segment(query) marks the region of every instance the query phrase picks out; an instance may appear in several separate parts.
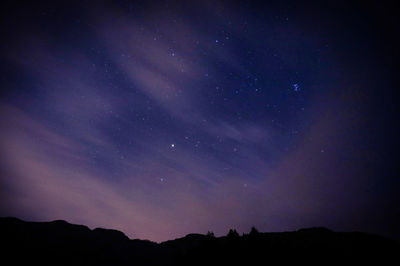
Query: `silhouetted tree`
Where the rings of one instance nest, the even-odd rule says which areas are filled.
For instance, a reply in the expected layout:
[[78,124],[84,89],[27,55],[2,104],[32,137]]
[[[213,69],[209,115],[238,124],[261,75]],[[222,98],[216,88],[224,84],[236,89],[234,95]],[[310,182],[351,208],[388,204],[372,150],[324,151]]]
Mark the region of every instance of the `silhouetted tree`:
[[251,227],[250,236],[255,236],[259,234],[259,232],[253,225],[252,229]]
[[239,236],[239,235],[235,229],[230,229],[228,234],[227,237],[230,238],[238,238]]
[[208,231],[207,233],[207,237],[214,238],[215,236],[213,232],[212,231]]
[[[229,230],[228,237],[218,238],[208,238],[203,235],[191,234],[185,237],[160,243],[155,243],[137,239],[131,240],[121,232],[115,230],[99,229],[92,230],[85,226],[70,224],[64,221],[42,222],[25,222],[15,218],[0,217],[0,234],[3,245],[1,251],[2,258],[12,262],[12,265],[74,265],[78,262],[83,265],[111,265],[116,266],[139,265],[249,265],[295,264],[319,265],[324,263],[327,259],[336,264],[346,261],[357,265],[380,261],[379,265],[389,265],[398,260],[399,242],[387,238],[363,233],[336,233],[324,228],[311,228],[290,232],[268,234],[258,233],[256,237],[242,237],[233,229]],[[265,250],[271,251],[266,255]]]

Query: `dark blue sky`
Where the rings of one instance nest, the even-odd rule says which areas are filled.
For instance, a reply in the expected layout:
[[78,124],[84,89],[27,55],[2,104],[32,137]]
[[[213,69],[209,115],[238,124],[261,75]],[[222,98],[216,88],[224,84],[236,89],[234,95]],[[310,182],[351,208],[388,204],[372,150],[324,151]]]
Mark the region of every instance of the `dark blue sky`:
[[398,238],[399,208],[399,184],[396,171],[398,139],[396,81],[398,32],[393,9],[387,5],[327,3],[323,5],[290,3],[266,4],[245,2],[171,1],[56,2],[40,2],[10,4],[2,12],[0,135],[1,199],[0,214],[32,220],[64,219],[76,223],[120,229],[135,238],[146,238],[157,241],[171,239],[188,233],[213,231],[218,235],[225,234],[230,227],[246,233],[254,225],[262,231],[279,231],[311,226],[325,226],[336,230],[373,232]]

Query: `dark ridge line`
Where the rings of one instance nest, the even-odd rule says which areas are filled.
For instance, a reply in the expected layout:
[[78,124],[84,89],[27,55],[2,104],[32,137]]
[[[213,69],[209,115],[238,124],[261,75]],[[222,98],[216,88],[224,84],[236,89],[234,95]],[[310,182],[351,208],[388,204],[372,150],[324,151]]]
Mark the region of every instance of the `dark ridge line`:
[[[190,233],[181,237],[176,237],[178,238],[158,242],[147,239],[130,238],[123,232],[119,230],[99,227],[96,227],[92,229],[85,225],[71,223],[65,220],[60,219],[49,221],[29,221],[23,220],[16,217],[6,216],[4,217],[0,217],[0,222],[4,220],[13,220],[22,223],[38,224],[47,225],[58,224],[62,225],[62,224],[77,228],[79,228],[90,231],[95,233],[99,232],[103,232],[119,234],[125,238],[130,241],[144,241],[160,245],[183,239],[194,237],[207,237],[207,234],[195,233]],[[280,235],[284,234],[307,233],[313,233],[317,232],[325,234],[327,233],[348,234],[359,234],[367,236],[376,237],[387,240],[395,242],[400,244],[400,242],[394,239],[384,236],[377,234],[359,231],[334,231],[325,227],[321,226],[314,226],[312,227],[303,228],[293,231],[266,232],[257,232],[258,234],[263,235]],[[219,239],[223,239],[228,237],[228,235],[223,235],[217,237],[213,236],[214,238]],[[250,232],[237,236],[242,237],[249,236]],[[232,230],[236,232],[235,228],[230,230]]]

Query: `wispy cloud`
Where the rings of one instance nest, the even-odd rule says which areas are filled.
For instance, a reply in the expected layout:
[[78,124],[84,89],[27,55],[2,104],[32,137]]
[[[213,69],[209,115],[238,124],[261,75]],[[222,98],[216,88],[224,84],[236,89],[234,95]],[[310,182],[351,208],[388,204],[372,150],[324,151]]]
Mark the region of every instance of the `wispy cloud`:
[[[4,60],[14,77],[5,77],[4,88],[7,97],[0,98],[0,191],[2,200],[0,214],[17,216],[30,220],[66,219],[70,222],[121,229],[130,236],[160,241],[195,232],[204,233],[211,229],[218,235],[224,234],[232,227],[245,232],[255,225],[263,230],[288,230],[320,223],[341,229],[340,225],[354,226],[361,209],[366,208],[373,177],[369,171],[373,156],[358,143],[363,112],[359,99],[345,101],[337,95],[342,82],[325,77],[330,86],[321,85],[314,69],[320,62],[308,60],[320,44],[318,39],[298,24],[291,27],[286,19],[283,25],[275,16],[261,29],[251,14],[217,3],[189,3],[196,8],[182,8],[192,13],[182,13],[179,7],[145,5],[141,8],[120,8],[119,4],[99,5],[92,9],[82,8],[72,21],[61,19],[56,31],[51,23],[38,23],[27,26],[5,43]],[[302,91],[293,92],[290,88],[291,80],[300,77],[317,80],[315,99]],[[307,76],[297,72],[300,64],[306,64]],[[253,32],[247,24],[253,19]],[[46,13],[39,20],[48,20]],[[344,73],[341,78],[351,80]],[[210,19],[192,19],[197,16]]]

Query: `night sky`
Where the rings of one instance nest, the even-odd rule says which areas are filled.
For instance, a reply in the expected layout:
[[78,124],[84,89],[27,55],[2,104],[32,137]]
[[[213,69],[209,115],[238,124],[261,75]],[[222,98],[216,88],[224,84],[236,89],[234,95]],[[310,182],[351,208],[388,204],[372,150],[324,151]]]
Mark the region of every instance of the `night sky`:
[[323,226],[340,231],[364,231],[400,238],[399,180],[397,171],[399,135],[397,115],[398,107],[396,71],[399,55],[397,11],[391,5],[330,2],[319,5],[286,3],[268,5],[254,2],[214,1],[83,1],[63,3],[59,1],[14,1],[13,5],[2,3],[0,57],[0,216],[12,216],[31,221],[65,220],[75,223],[121,230],[130,237],[162,241],[184,236],[189,233],[213,231],[217,236],[225,235],[231,227],[247,233],[253,225],[260,231],[282,231],[314,226]]

